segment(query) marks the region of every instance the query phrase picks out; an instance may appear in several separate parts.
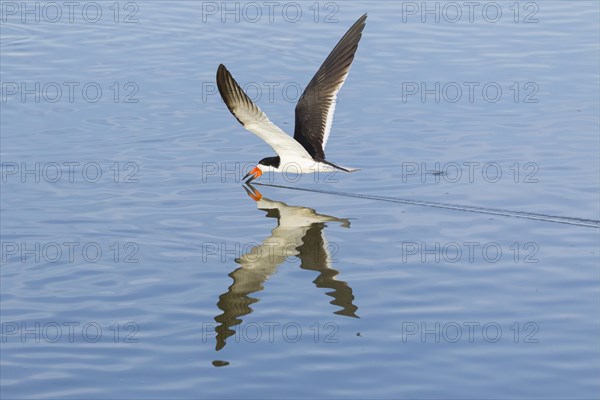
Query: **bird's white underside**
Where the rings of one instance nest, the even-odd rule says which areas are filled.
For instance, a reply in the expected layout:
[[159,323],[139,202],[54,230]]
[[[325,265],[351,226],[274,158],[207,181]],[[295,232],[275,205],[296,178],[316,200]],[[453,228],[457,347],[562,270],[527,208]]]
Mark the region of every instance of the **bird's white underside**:
[[245,128],[259,137],[264,141],[282,158],[290,161],[295,160],[313,160],[309,153],[298,142],[269,120],[263,112],[265,118],[260,120],[255,120],[250,123],[244,125]]
[[337,169],[330,165],[312,160],[299,159],[286,161],[282,159],[278,169],[271,166],[259,165],[259,167],[263,173],[268,173],[272,172],[279,173],[283,173],[291,175],[298,174],[306,174],[324,172],[332,172]]
[[[280,164],[278,168],[262,165],[259,166],[263,173],[272,172],[294,174],[305,174],[321,172],[333,172],[335,168],[327,164],[315,161],[305,149],[294,138],[287,134],[280,128],[269,120],[261,109],[263,118],[255,119],[250,123],[243,125],[246,129],[255,134],[268,144],[280,157]],[[331,110],[328,117],[328,120],[332,119],[333,113]]]
[[[245,124],[244,127],[251,132],[255,134],[268,144],[277,154],[281,160],[281,165],[277,168],[261,165],[259,166],[263,172],[282,172],[306,174],[320,172],[330,172],[336,169],[330,165],[315,161],[306,150],[291,136],[286,133],[271,121],[259,107],[255,105],[262,115],[261,118],[252,118],[252,122]],[[327,111],[326,124],[324,132],[322,147],[324,150],[329,138],[336,106],[337,98],[337,94],[343,85],[348,75],[347,73],[334,92],[330,107]]]

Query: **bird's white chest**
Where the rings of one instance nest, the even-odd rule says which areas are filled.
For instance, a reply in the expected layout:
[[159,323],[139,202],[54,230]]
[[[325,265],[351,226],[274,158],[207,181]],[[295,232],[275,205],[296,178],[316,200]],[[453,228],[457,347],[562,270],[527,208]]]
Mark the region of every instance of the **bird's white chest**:
[[325,172],[333,172],[335,168],[327,164],[326,164],[312,160],[298,159],[297,160],[281,161],[280,165],[276,168],[272,166],[266,166],[262,165],[260,166],[263,173],[273,173],[296,174],[305,174]]

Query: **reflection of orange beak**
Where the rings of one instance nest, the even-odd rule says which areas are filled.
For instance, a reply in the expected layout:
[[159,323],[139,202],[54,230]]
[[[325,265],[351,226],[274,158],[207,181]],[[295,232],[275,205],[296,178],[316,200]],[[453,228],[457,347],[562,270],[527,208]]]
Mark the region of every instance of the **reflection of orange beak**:
[[247,180],[245,179],[251,176],[252,177],[245,182],[248,183],[249,183],[258,178],[263,174],[262,170],[260,170],[258,166],[253,169],[247,174],[246,174],[242,180]]
[[[245,185],[243,186],[249,196],[250,197],[254,200],[256,201],[260,201],[262,198],[262,194],[255,188],[250,184],[249,183],[247,188]],[[250,190],[248,189],[249,187],[250,189]]]

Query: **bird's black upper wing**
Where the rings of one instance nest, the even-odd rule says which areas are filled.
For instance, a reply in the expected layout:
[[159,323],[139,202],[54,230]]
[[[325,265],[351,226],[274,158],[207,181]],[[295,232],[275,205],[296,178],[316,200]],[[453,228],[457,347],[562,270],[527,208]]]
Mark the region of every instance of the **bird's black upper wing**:
[[328,139],[334,112],[337,94],[344,82],[348,74],[364,28],[367,14],[357,20],[341,39],[326,59],[310,82],[299,100],[295,110],[295,126],[294,139],[302,145],[313,158],[325,159],[324,149]]

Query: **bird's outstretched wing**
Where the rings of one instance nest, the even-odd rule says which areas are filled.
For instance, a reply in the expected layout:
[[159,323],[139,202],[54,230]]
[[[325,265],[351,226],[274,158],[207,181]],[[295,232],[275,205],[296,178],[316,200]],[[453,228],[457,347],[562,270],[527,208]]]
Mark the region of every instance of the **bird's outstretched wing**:
[[341,39],[323,63],[306,88],[295,109],[295,126],[294,139],[304,147],[312,157],[319,159],[325,159],[324,149],[330,133],[336,102],[337,94],[345,81],[348,74],[366,22],[367,13],[357,20]]
[[246,129],[255,134],[268,144],[282,159],[299,158],[306,158],[311,159],[309,154],[297,141],[271,122],[265,114],[260,109],[246,94],[234,79],[225,66],[221,64],[218,68],[216,79],[219,92],[229,110]]

